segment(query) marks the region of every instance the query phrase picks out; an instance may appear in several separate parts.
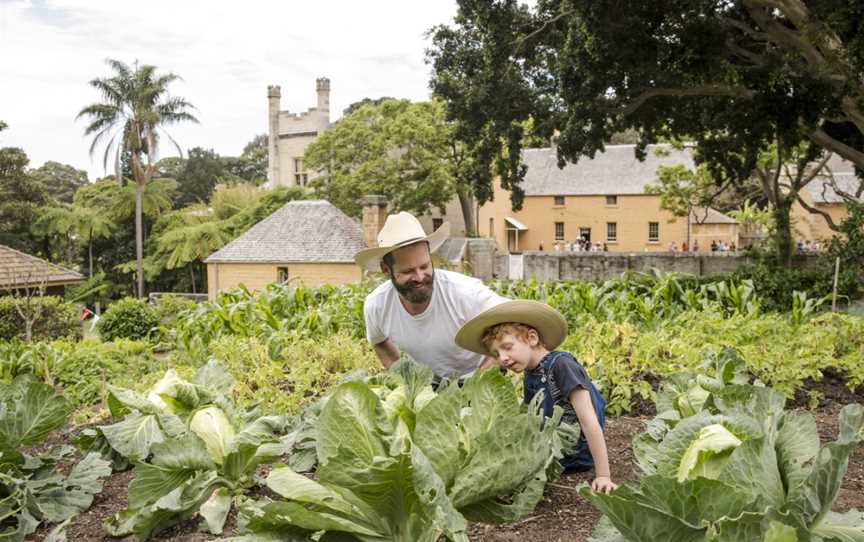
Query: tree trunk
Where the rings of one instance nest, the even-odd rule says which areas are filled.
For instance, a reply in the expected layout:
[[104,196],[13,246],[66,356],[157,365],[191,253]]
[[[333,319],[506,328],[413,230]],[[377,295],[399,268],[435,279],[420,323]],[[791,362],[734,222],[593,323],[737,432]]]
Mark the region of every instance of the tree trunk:
[[475,226],[474,215],[474,199],[469,189],[463,188],[458,188],[457,193],[465,225],[466,237],[474,237],[477,235]]
[[25,342],[29,343],[32,342],[32,336],[33,326],[35,321],[28,318],[24,318],[25,328]]
[[791,215],[792,197],[786,196],[782,196],[777,198],[773,211],[776,231],[775,231],[776,255],[777,261],[780,266],[787,267],[791,267],[793,251],[793,245],[791,227]]
[[135,219],[136,237],[137,282],[137,296],[139,299],[144,297],[144,280],[143,257],[143,226],[142,207],[143,187],[140,183],[136,183]]
[[195,261],[189,263],[192,288],[192,292],[193,294],[197,293],[196,288],[194,265]]
[[88,277],[91,278],[93,277],[93,254],[92,231],[91,234],[88,245],[89,265],[89,273]]

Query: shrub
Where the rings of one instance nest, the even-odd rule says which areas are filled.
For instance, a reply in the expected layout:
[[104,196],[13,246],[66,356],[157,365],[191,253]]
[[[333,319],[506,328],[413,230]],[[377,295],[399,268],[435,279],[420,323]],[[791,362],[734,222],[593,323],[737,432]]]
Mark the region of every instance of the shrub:
[[195,308],[197,304],[193,301],[184,297],[173,295],[165,295],[157,298],[151,306],[155,314],[160,325],[170,328],[174,327],[178,318],[186,311]]
[[[46,296],[30,300],[42,304],[42,316],[35,322],[32,333],[32,340],[51,340],[61,338],[73,338],[80,339],[82,335],[82,327],[76,306],[65,302],[61,298],[54,296]],[[0,297],[0,339],[7,340],[15,338],[24,339],[25,335],[24,323],[14,305],[23,302],[19,298],[8,296]]]
[[111,341],[117,338],[121,338],[137,340],[150,338],[153,330],[160,324],[156,313],[145,301],[132,298],[124,298],[111,305],[98,322],[97,329],[103,341]]

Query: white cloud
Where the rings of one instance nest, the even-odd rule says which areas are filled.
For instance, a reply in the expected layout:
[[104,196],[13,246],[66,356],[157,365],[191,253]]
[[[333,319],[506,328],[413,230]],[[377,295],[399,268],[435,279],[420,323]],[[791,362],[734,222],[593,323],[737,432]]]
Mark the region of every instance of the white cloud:
[[[199,146],[211,148],[224,155],[236,155],[253,136],[267,131],[267,85],[276,83],[282,87],[282,109],[302,111],[315,106],[315,77],[326,76],[331,79],[331,120],[335,120],[350,103],[368,97],[389,96],[419,100],[428,97],[429,68],[424,63],[425,31],[434,25],[449,22],[457,10],[453,0],[367,1],[328,0],[286,1],[248,0],[244,2],[153,0],[144,3],[125,0],[0,0],[0,117],[10,128],[0,134],[0,146],[20,146],[27,152],[34,167],[52,159],[89,171],[91,178],[103,175],[100,157],[88,157],[89,141],[83,137],[84,121],[74,122],[76,113],[100,97],[86,82],[94,78],[111,75],[103,60],[109,57],[131,62],[137,60],[180,75],[184,79],[171,87],[172,93],[186,98],[198,108],[199,125],[179,125],[170,131],[184,149]],[[172,154],[166,145],[162,155]]]

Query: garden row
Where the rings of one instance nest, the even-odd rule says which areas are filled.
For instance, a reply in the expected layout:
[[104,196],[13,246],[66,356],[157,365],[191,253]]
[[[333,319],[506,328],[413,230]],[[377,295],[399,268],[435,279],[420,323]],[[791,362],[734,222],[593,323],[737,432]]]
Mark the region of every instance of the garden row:
[[[0,534],[4,540],[21,541],[41,523],[56,524],[48,538],[61,541],[65,526],[88,507],[109,473],[134,468],[125,508],[103,522],[106,534],[134,537],[142,541],[180,521],[197,517],[201,530],[222,535],[231,509],[237,513],[235,542],[294,540],[467,541],[468,522],[511,523],[532,513],[549,482],[561,474],[556,458],[578,437],[578,429],[560,422],[560,410],[544,424],[538,404],[521,405],[515,383],[494,370],[476,374],[461,387],[445,384],[433,393],[430,371],[408,361],[399,363],[388,373],[350,377],[295,418],[240,406],[233,399],[234,377],[212,360],[186,381],[171,369],[145,393],[109,385],[111,422],[83,430],[75,442],[78,449],[38,447],[50,433],[62,427],[71,407],[48,386],[25,374],[0,387],[0,489],[3,495]],[[853,450],[864,440],[864,408],[852,404],[841,410],[839,439],[822,447],[814,418],[807,412],[786,410],[784,394],[751,379],[739,353],[727,348],[705,359],[694,373],[680,373],[665,380],[657,398],[658,414],[632,444],[643,477],[606,496],[581,488],[581,495],[606,514],[594,533],[595,541],[732,540],[845,542],[864,538],[864,515],[855,509],[842,514],[831,511]]]

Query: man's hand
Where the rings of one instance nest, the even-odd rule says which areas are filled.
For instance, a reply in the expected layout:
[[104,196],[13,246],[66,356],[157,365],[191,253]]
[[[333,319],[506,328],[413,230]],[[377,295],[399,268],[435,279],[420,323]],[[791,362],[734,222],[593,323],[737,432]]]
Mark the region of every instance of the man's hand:
[[618,487],[617,484],[613,483],[610,477],[606,476],[599,476],[592,481],[591,487],[594,492],[601,492],[607,494],[614,490]]

